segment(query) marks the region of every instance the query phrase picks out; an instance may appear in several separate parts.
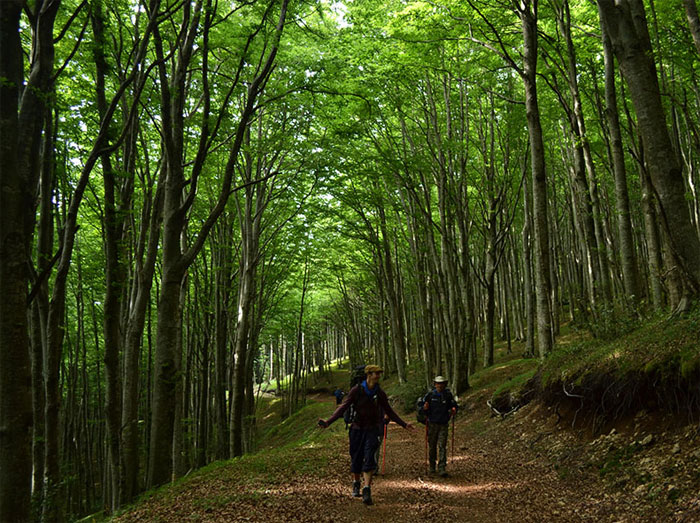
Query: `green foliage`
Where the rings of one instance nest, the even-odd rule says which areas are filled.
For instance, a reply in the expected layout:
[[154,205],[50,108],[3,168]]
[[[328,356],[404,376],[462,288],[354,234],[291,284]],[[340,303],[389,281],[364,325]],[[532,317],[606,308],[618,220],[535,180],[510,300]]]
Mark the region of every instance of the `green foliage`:
[[[398,398],[401,409],[407,414],[414,411],[417,398],[427,393],[429,389],[426,386],[423,378],[417,374],[411,374],[404,384],[397,384],[388,391],[392,396]],[[413,418],[406,421],[413,421]]]
[[644,447],[637,442],[631,444],[619,449],[614,449],[609,452],[600,466],[599,471],[601,477],[617,475],[621,469],[626,467],[630,462],[632,457]]
[[553,353],[544,363],[542,377],[544,386],[555,380],[569,381],[576,380],[580,381],[584,375],[592,373],[612,373],[620,377],[640,372],[646,374],[658,373],[662,375],[677,374],[688,378],[700,368],[700,355],[697,342],[700,337],[700,313],[696,309],[684,317],[658,318],[647,319],[641,327],[611,340],[595,339],[575,342],[571,344],[558,346]]
[[[504,382],[494,391],[493,396],[496,397],[503,395],[501,394],[509,393],[511,394],[516,393],[535,375],[537,370],[536,368],[532,368],[532,369],[508,379]],[[528,362],[532,362],[532,360],[527,360]]]
[[513,354],[503,359],[499,359],[493,366],[479,370],[470,377],[470,383],[473,391],[498,388],[500,384],[511,383],[519,376],[523,377],[529,374],[533,375],[539,363],[538,360],[531,358],[520,358]]
[[[332,412],[332,404],[313,401],[309,401],[307,405],[264,432],[258,440],[257,447],[263,449],[280,449],[290,445],[294,446],[312,443],[321,433],[316,424],[317,418],[327,418]],[[332,431],[343,426],[343,422],[336,422],[332,427]]]
[[614,340],[636,329],[640,325],[640,321],[633,311],[621,311],[610,308],[598,309],[593,316],[593,319],[589,322],[587,326],[593,336],[601,340],[608,341]]

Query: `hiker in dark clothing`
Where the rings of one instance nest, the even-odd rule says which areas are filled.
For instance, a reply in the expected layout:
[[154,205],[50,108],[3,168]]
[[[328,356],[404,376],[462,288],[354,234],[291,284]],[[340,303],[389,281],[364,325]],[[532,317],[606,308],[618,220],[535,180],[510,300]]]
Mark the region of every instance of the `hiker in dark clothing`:
[[383,431],[383,414],[404,428],[414,430],[412,425],[403,421],[390,406],[386,394],[378,384],[383,370],[375,365],[366,365],[365,370],[366,379],[361,383],[353,387],[345,397],[342,403],[328,419],[319,419],[317,424],[325,429],[340,417],[353,404],[356,414],[350,428],[349,438],[350,442],[351,470],[354,476],[353,487],[353,496],[360,497],[360,476],[362,475],[364,482],[361,495],[364,503],[368,505],[372,505],[371,492],[371,480],[377,466],[375,453],[378,447],[380,435]]
[[438,474],[442,477],[447,477],[446,467],[448,431],[450,418],[457,413],[457,404],[451,392],[446,388],[448,380],[442,376],[437,376],[434,380],[435,388],[424,397],[424,408],[427,416],[430,472],[435,474],[437,454],[439,448]]
[[338,405],[342,403],[342,400],[345,394],[341,388],[337,387],[333,394],[335,396],[336,400],[336,404]]

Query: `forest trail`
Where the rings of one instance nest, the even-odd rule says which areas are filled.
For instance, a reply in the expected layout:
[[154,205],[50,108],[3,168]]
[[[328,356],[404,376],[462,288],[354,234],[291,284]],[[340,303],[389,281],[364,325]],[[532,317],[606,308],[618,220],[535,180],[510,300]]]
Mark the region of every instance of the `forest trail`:
[[327,483],[318,486],[321,491],[311,492],[308,501],[310,507],[326,504],[326,508],[307,520],[335,522],[356,521],[381,522],[412,522],[443,521],[475,522],[610,521],[618,522],[659,521],[662,516],[646,509],[640,514],[637,507],[624,505],[606,493],[595,476],[570,476],[563,480],[546,460],[532,453],[519,436],[499,434],[501,438],[498,442],[484,433],[477,433],[469,427],[483,416],[466,413],[456,423],[454,454],[450,435],[448,461],[449,478],[427,475],[425,460],[425,431],[421,424],[412,433],[392,423],[388,430],[385,474],[375,478],[372,490],[374,505],[369,507],[350,495],[351,486],[348,471],[347,445],[341,445],[332,462],[338,473],[328,477]]
[[[669,521],[667,517],[651,504],[641,504],[623,495],[611,494],[595,471],[559,474],[547,459],[532,450],[534,438],[544,429],[541,419],[524,414],[516,421],[484,430],[485,424],[499,424],[497,420],[485,418],[485,404],[466,409],[457,419],[453,454],[450,436],[448,479],[426,475],[424,430],[421,424],[412,433],[392,423],[388,427],[385,473],[375,478],[372,490],[374,505],[368,506],[352,496],[346,433],[341,419],[327,430],[336,433],[328,438],[310,438],[310,442],[294,450],[286,464],[271,458],[262,477],[227,464],[195,481],[183,483],[183,488],[160,500],[157,496],[142,503],[121,517],[120,521],[194,521],[221,522],[244,521],[345,522],[500,522],[622,522]],[[328,416],[335,406],[328,401]],[[413,422],[412,415],[406,414],[403,419]]]

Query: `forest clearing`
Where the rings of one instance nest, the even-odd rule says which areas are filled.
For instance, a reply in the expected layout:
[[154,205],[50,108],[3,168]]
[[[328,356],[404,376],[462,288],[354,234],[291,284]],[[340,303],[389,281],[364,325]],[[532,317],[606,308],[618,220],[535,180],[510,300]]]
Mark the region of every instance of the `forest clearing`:
[[[437,511],[453,520],[698,520],[697,425],[700,415],[700,22],[695,0],[0,0],[0,523],[122,518],[206,518],[338,519],[345,516],[418,521]],[[388,473],[370,483],[384,413],[410,432],[390,427]],[[337,386],[347,393],[339,409],[355,414],[348,435],[334,421],[326,400]],[[407,428],[399,416],[428,418],[428,464],[438,476],[423,477],[425,435]],[[446,466],[443,452],[455,435],[454,462]],[[344,473],[351,445],[352,497]],[[361,374],[350,389],[349,372]]]

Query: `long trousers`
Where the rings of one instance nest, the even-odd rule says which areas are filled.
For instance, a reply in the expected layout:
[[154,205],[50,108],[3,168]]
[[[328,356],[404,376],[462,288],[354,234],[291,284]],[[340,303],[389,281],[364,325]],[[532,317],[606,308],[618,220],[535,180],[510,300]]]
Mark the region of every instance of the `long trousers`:
[[444,424],[430,423],[428,427],[429,458],[430,470],[434,472],[439,450],[438,471],[445,471],[447,460],[447,444],[449,424]]

